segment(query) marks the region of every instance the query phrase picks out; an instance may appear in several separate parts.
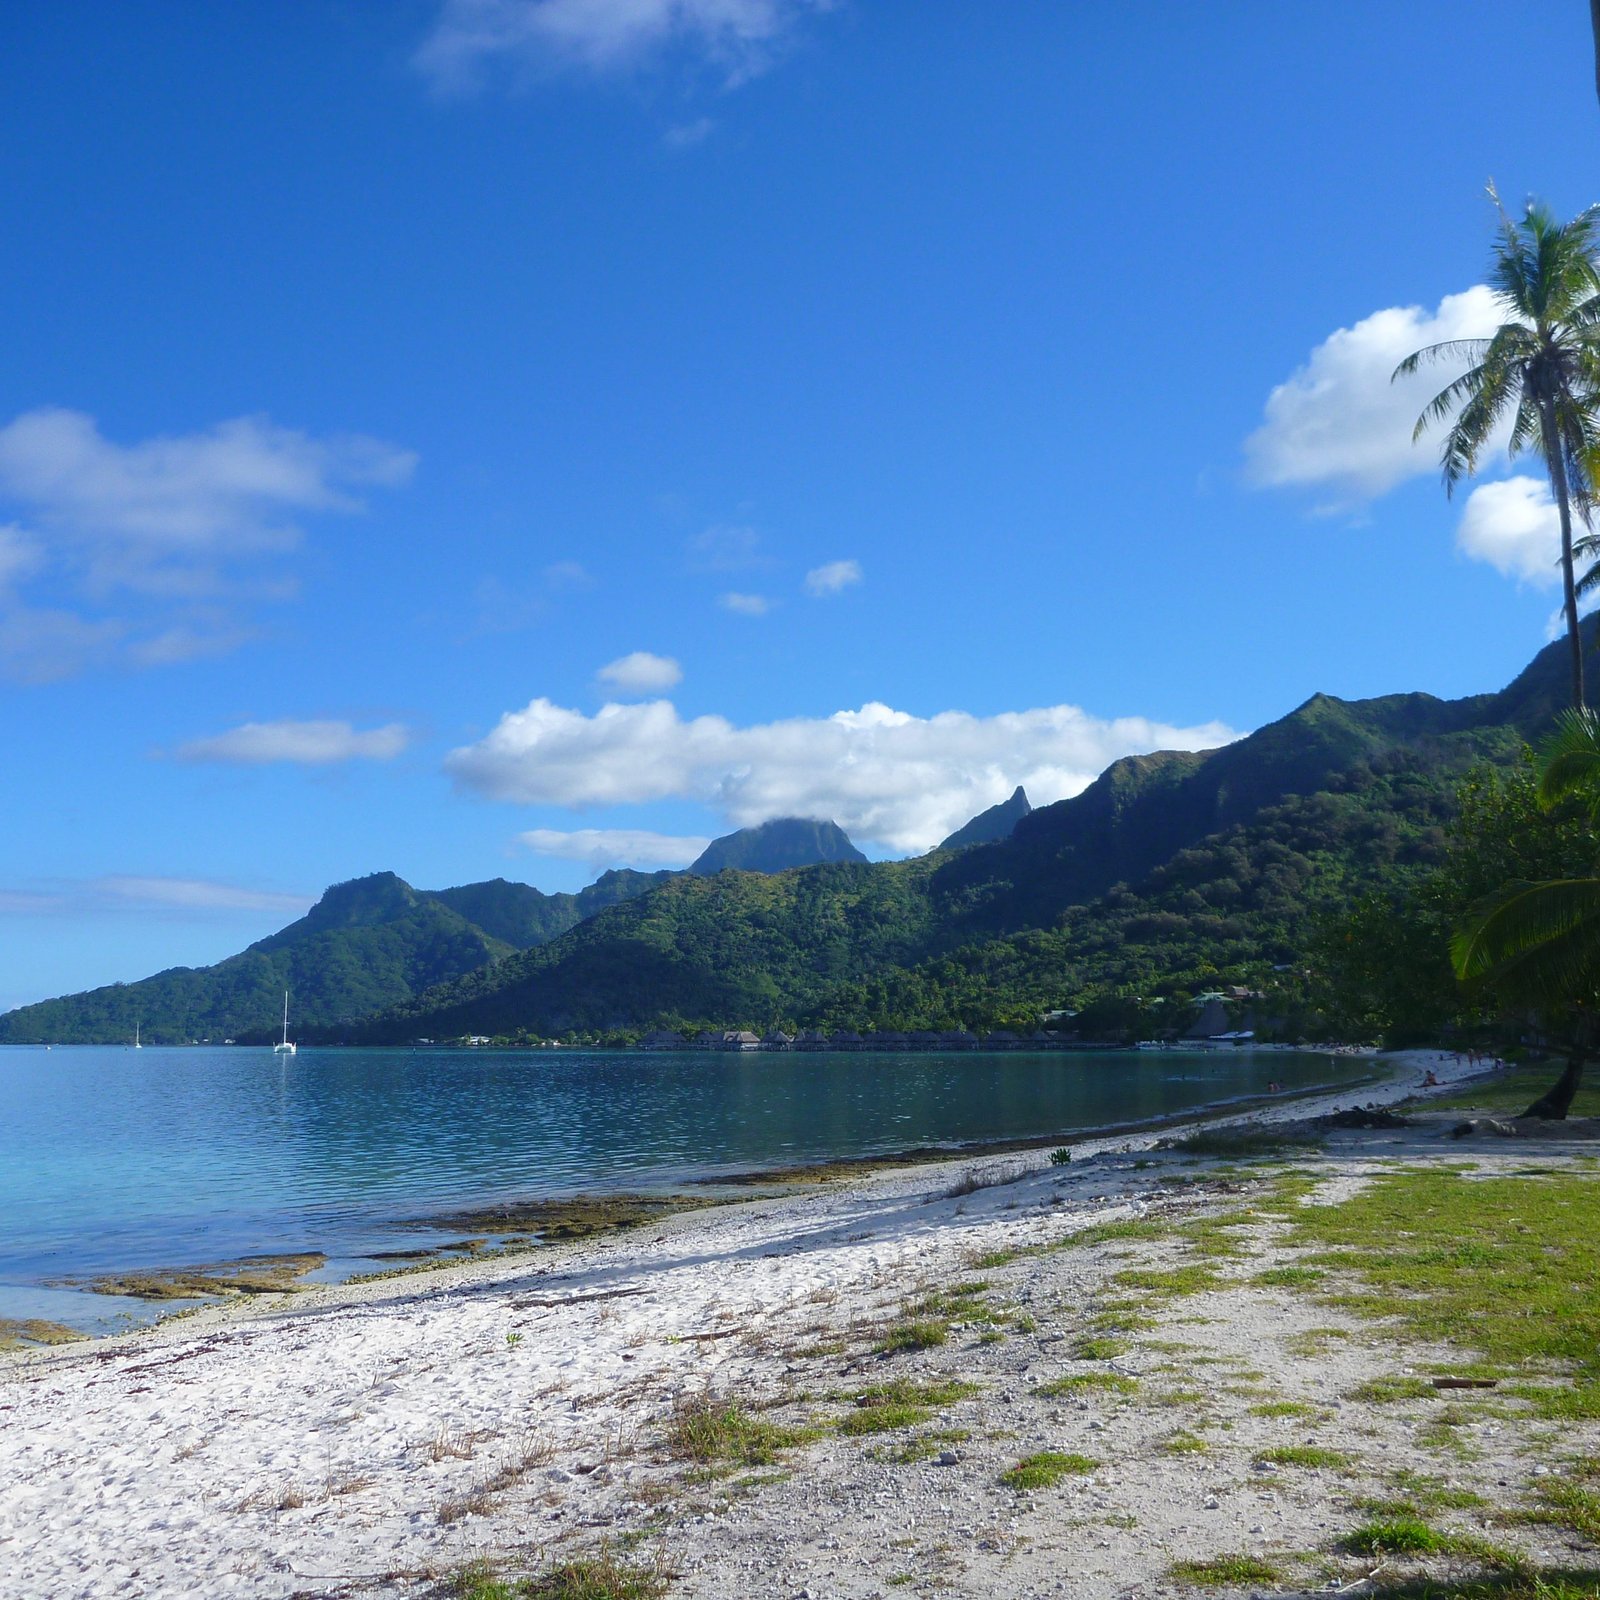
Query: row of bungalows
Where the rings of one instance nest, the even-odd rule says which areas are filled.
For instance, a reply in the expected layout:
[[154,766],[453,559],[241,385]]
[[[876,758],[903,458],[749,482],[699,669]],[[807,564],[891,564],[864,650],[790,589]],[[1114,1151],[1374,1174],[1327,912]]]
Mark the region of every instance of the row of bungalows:
[[794,1035],[773,1028],[762,1036],[748,1030],[710,1030],[688,1037],[674,1030],[657,1030],[640,1039],[639,1048],[647,1051],[808,1052],[931,1052],[1024,1050],[1033,1051],[1066,1048],[1072,1043],[1058,1034],[1038,1031],[1024,1037],[1004,1028],[979,1035],[967,1029],[868,1032],[864,1034],[850,1028],[829,1032],[813,1029]]

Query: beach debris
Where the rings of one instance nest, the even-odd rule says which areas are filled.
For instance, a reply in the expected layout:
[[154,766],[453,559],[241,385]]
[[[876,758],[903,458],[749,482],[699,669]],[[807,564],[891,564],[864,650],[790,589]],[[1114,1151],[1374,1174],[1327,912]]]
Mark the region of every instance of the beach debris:
[[1414,1125],[1412,1119],[1380,1108],[1368,1107],[1358,1107],[1344,1110],[1319,1119],[1320,1126],[1332,1129],[1377,1129],[1406,1128]]

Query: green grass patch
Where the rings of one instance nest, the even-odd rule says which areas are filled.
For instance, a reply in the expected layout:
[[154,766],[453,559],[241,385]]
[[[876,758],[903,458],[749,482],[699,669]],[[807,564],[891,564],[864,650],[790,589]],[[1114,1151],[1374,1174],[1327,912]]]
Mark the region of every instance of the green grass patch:
[[1037,1387],[1036,1394],[1050,1399],[1096,1390],[1127,1394],[1135,1393],[1139,1387],[1137,1379],[1116,1373],[1095,1371],[1071,1374],[1045,1382]]
[[966,1258],[969,1266],[977,1270],[992,1270],[1011,1264],[1021,1257],[1022,1252],[1016,1249],[1000,1248],[987,1251],[977,1252]]
[[1194,1263],[1168,1269],[1125,1269],[1116,1275],[1115,1282],[1123,1287],[1142,1291],[1147,1297],[1157,1300],[1178,1298],[1224,1287],[1224,1282],[1208,1264]]
[[1001,1482],[1016,1490],[1025,1491],[1052,1487],[1065,1477],[1093,1473],[1101,1464],[1092,1458],[1077,1454],[1043,1451],[1026,1457],[1001,1475]]
[[1600,1600],[1600,1570],[1549,1569],[1537,1571],[1523,1569],[1449,1581],[1421,1578],[1384,1583],[1364,1592],[1379,1600]]
[[722,1463],[746,1466],[761,1466],[775,1463],[782,1452],[819,1437],[817,1430],[782,1427],[750,1416],[736,1401],[705,1396],[683,1402],[675,1409],[667,1430],[668,1452],[678,1459],[694,1461],[704,1466]]
[[1348,1471],[1353,1465],[1351,1458],[1340,1451],[1316,1446],[1305,1445],[1276,1447],[1259,1453],[1254,1459],[1258,1464],[1282,1467],[1289,1466],[1317,1470]]
[[1209,1587],[1271,1585],[1281,1583],[1283,1575],[1280,1567],[1261,1557],[1242,1554],[1228,1554],[1205,1560],[1185,1560],[1172,1563],[1168,1575],[1177,1582]]
[[1283,1400],[1256,1403],[1248,1409],[1252,1415],[1270,1418],[1292,1417],[1297,1418],[1313,1417],[1320,1414],[1319,1408],[1306,1402]]
[[490,1564],[475,1562],[456,1576],[448,1591],[458,1600],[657,1600],[667,1593],[669,1578],[659,1564],[647,1567],[619,1561],[609,1550],[603,1549],[597,1555],[561,1563],[532,1576],[511,1578],[497,1576]]
[[1108,1335],[1101,1334],[1078,1339],[1071,1351],[1071,1358],[1077,1360],[1111,1360],[1126,1353],[1128,1348],[1126,1342]]
[[1252,1282],[1257,1285],[1272,1287],[1303,1288],[1316,1284],[1326,1277],[1325,1272],[1319,1268],[1300,1265],[1287,1265],[1264,1270],[1254,1275]]
[[936,1410],[978,1393],[976,1385],[955,1380],[920,1382],[910,1379],[897,1379],[856,1392],[850,1396],[856,1408],[837,1421],[837,1431],[847,1436],[864,1436],[915,1426],[928,1420]]
[[[1560,1077],[1563,1067],[1561,1063],[1545,1063],[1537,1065],[1517,1065],[1481,1084],[1470,1085],[1444,1097],[1426,1100],[1428,1107],[1442,1109],[1479,1110],[1501,1116],[1515,1116],[1548,1091]],[[1600,1082],[1591,1074],[1587,1074],[1569,1111],[1571,1117],[1600,1116]]]
[[1351,1552],[1365,1555],[1406,1554],[1414,1555],[1448,1553],[1451,1539],[1415,1517],[1397,1517],[1372,1521],[1353,1531],[1343,1542]]
[[892,1324],[874,1348],[880,1354],[892,1354],[921,1350],[942,1346],[948,1342],[950,1331],[948,1320],[933,1318],[918,1318]]
[[1479,1375],[1570,1377],[1569,1386],[1530,1387],[1525,1397],[1545,1416],[1600,1417],[1600,1230],[1593,1226],[1600,1192],[1593,1175],[1479,1178],[1456,1172],[1433,1169],[1381,1176],[1360,1193],[1339,1205],[1299,1208],[1290,1221],[1292,1243],[1314,1253],[1310,1262],[1346,1276],[1333,1302],[1362,1316],[1385,1320],[1404,1338],[1468,1348],[1479,1357],[1469,1370]]
[[1165,1454],[1177,1455],[1206,1453],[1209,1449],[1208,1443],[1197,1435],[1181,1429],[1161,1442],[1160,1448]]
[[1434,1397],[1437,1392],[1427,1380],[1408,1376],[1390,1375],[1364,1381],[1346,1392],[1344,1398],[1354,1401],[1375,1404],[1385,1404]]
[[1600,1495],[1580,1484],[1567,1481],[1542,1481],[1536,1488],[1541,1502],[1538,1507],[1516,1513],[1516,1520],[1560,1526],[1594,1544],[1600,1544]]

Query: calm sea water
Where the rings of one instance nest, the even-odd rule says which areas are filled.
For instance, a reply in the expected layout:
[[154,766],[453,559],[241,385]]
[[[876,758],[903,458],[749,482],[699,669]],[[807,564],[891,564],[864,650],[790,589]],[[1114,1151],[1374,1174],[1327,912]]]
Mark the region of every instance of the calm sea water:
[[698,1177],[819,1158],[889,1152],[915,1146],[1045,1135],[1140,1119],[1263,1092],[1272,1079],[1291,1088],[1348,1081],[1372,1070],[1351,1058],[1270,1052],[951,1055],[746,1055],[310,1049],[287,1061],[263,1049],[0,1048],[0,1316],[49,1316],[88,1326],[128,1309],[130,1303],[52,1286],[57,1280],[116,1270],[210,1263],[258,1253],[320,1248],[332,1257],[327,1276],[350,1271],[376,1250],[418,1243],[406,1223],[488,1199],[666,1187]]

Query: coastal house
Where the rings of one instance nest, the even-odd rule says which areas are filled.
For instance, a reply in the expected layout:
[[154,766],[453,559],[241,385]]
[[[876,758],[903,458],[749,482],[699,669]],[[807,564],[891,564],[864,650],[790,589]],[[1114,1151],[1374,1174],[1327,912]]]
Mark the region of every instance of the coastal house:
[[674,1030],[660,1029],[651,1032],[639,1040],[639,1048],[648,1051],[671,1051],[686,1049],[686,1040],[682,1034]]
[[869,1048],[880,1051],[904,1051],[907,1047],[907,1036],[902,1032],[894,1030],[883,1030],[867,1036],[867,1043]]
[[946,1030],[939,1035],[939,1049],[944,1050],[970,1050],[978,1048],[978,1037],[970,1030],[964,1029]]
[[985,1034],[982,1041],[983,1048],[991,1051],[1019,1049],[1023,1042],[1013,1031],[1005,1029],[996,1029]]
[[795,1037],[777,1028],[771,1028],[762,1038],[760,1042],[762,1050],[777,1051],[785,1051],[791,1049],[795,1044]]
[[725,1030],[718,1037],[714,1047],[725,1051],[740,1052],[760,1050],[762,1043],[760,1037],[750,1030]]
[[804,1029],[795,1037],[793,1048],[800,1051],[822,1051],[828,1048],[827,1036],[819,1029]]

